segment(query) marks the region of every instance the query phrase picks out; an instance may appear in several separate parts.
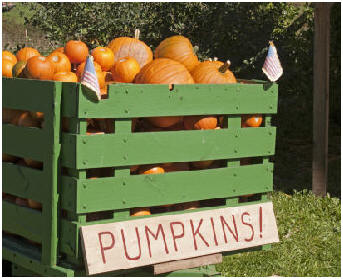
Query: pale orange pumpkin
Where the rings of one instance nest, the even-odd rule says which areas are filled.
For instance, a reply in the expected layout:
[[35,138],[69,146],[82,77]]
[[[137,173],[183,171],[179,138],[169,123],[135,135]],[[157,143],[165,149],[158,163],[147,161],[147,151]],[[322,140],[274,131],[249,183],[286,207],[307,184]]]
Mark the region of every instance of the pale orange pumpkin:
[[111,69],[112,76],[112,80],[118,82],[129,83],[133,82],[134,78],[135,78],[136,74],[138,74],[140,70],[140,66],[136,59],[132,57],[123,57],[118,60]]
[[219,84],[234,83],[238,83],[233,73],[229,70],[230,62],[228,61],[224,63],[219,61],[204,61],[195,66],[192,72],[192,76],[195,83],[206,84]]
[[139,33],[140,33],[138,29],[136,29],[135,34],[135,38],[125,37],[121,37],[113,39],[108,45],[108,46],[112,51],[114,55],[114,61],[117,62],[121,58],[129,56],[135,58],[139,64],[141,68],[153,60],[153,54],[149,46],[146,45],[143,41],[139,40]]
[[154,54],[155,58],[168,58],[179,62],[185,66],[191,72],[197,64],[198,66],[199,62],[198,57],[194,54],[193,47],[189,39],[183,36],[177,35],[164,39],[155,50]]

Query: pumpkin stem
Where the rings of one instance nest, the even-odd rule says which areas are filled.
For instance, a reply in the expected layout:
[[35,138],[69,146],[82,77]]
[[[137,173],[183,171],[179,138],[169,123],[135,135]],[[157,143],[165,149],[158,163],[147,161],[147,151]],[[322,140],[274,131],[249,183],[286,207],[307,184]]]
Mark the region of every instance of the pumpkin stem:
[[140,35],[140,29],[135,29],[135,39],[139,39]]
[[227,60],[223,65],[219,67],[219,72],[224,73],[226,72],[231,64],[230,60]]

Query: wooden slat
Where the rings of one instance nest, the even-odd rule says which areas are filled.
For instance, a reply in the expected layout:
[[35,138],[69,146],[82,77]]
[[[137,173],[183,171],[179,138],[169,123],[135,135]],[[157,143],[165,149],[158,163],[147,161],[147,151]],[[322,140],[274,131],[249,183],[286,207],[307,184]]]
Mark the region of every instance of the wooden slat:
[[313,70],[314,74],[313,81],[313,143],[313,161],[312,166],[313,170],[312,175],[312,187],[313,193],[319,196],[325,196],[327,189],[328,159],[328,138],[329,116],[329,76],[330,68],[329,64],[330,56],[330,8],[333,3],[315,3],[315,21],[314,44],[314,66]]
[[3,143],[3,152],[8,154],[20,157],[29,158],[38,161],[42,161],[46,158],[46,154],[48,146],[46,134],[42,129],[30,127],[20,127],[9,124],[3,124],[2,127]]
[[154,276],[155,275],[156,275],[173,271],[185,269],[198,267],[213,264],[218,264],[222,262],[222,256],[221,252],[216,254],[208,255],[189,259],[174,261],[163,263],[153,265]]
[[24,237],[29,239],[35,242],[41,242],[43,237],[46,232],[46,227],[40,211],[35,210],[17,205],[3,200],[2,205],[2,214],[3,230],[12,233],[17,234]]
[[46,177],[43,173],[43,171],[38,170],[10,163],[3,162],[2,167],[3,178],[2,185],[2,191],[9,194],[23,198],[29,198],[42,203],[44,199],[47,192],[48,183],[45,179]]
[[137,207],[147,207],[192,201],[216,198],[222,198],[245,195],[247,194],[267,192],[272,190],[272,177],[273,166],[271,163],[267,165],[253,165],[238,167],[213,169],[198,171],[177,172],[151,175],[134,175],[127,177],[112,177],[93,179],[77,179],[69,177],[64,177],[62,184],[62,197],[61,199],[63,208],[77,213],[81,213]]
[[3,78],[2,89],[2,105],[4,108],[8,108],[26,110],[33,111],[46,112],[50,111],[53,105],[53,100],[52,96],[56,82],[50,81],[43,81],[26,79],[10,78]]
[[196,161],[261,156],[269,156],[274,154],[275,146],[275,137],[276,131],[275,127],[262,128],[255,128],[210,130],[190,131],[164,132],[155,132],[124,134],[119,135],[115,134],[93,135],[89,136],[85,135],[63,134],[62,155],[62,166],[79,169],[123,166],[170,162],[175,162]]
[[98,102],[87,99],[80,86],[79,92],[77,97],[74,87],[65,88],[64,96],[63,100],[66,106],[63,110],[63,116],[69,117],[90,118],[123,118],[142,117],[161,116],[184,115],[225,114],[266,113],[276,113],[277,109],[277,85],[275,84],[269,87],[264,84],[204,84],[174,85],[174,89],[171,92],[168,85],[162,84],[111,84],[108,90],[109,98]]

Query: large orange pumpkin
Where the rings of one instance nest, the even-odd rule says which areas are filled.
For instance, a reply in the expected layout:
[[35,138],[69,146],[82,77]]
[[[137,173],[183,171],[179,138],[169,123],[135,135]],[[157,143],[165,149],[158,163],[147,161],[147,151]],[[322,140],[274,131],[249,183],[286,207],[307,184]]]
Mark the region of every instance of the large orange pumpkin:
[[184,126],[186,130],[200,130],[215,129],[217,126],[217,118],[213,116],[185,116],[184,119]]
[[113,39],[108,45],[108,46],[112,51],[114,55],[114,61],[117,62],[121,58],[125,57],[130,56],[135,58],[139,64],[141,68],[153,60],[153,54],[149,46],[146,45],[143,41],[139,40],[139,30],[136,30],[135,34],[135,38],[125,37],[121,37]]
[[114,55],[111,49],[107,47],[96,47],[96,48],[92,50],[92,56],[94,57],[94,61],[97,62],[101,67],[103,72],[104,71],[109,71],[113,66],[115,62],[114,59]]
[[54,74],[53,79],[54,81],[71,82],[78,82],[78,80],[76,74],[72,72],[58,72]]
[[138,74],[140,70],[140,66],[136,59],[132,57],[125,57],[120,59],[114,64],[114,65],[111,70],[112,76],[112,80],[118,82],[129,83],[133,82],[134,78],[135,78],[136,74]]
[[189,39],[183,36],[177,35],[164,39],[155,50],[154,54],[155,58],[169,58],[173,60],[177,61],[181,63],[191,72],[195,66],[199,63],[198,57],[194,54],[193,47]]
[[3,59],[2,62],[2,76],[10,78],[12,77],[12,69],[14,65],[14,64],[11,60],[5,59]]
[[5,59],[12,61],[13,64],[16,64],[18,62],[16,56],[9,51],[5,50],[6,51],[2,51],[2,62]]
[[16,57],[18,61],[26,61],[30,58],[34,56],[39,56],[40,54],[37,49],[29,47],[24,47],[17,52]]
[[142,84],[193,84],[194,81],[191,75],[184,65],[176,61],[166,58],[157,58],[148,64],[144,66],[141,70],[136,76],[134,82]]
[[27,62],[26,66],[23,71],[26,77],[31,79],[48,80],[52,80],[52,79],[54,72],[54,67],[53,65],[46,57],[42,56],[34,56],[27,60]]
[[60,52],[54,52],[47,57],[49,61],[53,64],[54,69],[54,73],[63,72],[71,72],[71,63],[66,55]]
[[84,42],[75,40],[71,40],[67,42],[64,48],[64,51],[65,53],[68,57],[71,63],[75,64],[79,64],[85,61],[89,53],[88,47],[87,46]]
[[208,84],[218,84],[233,83],[237,83],[236,79],[232,72],[228,69],[230,62],[228,61],[224,63],[219,61],[205,61],[200,63],[193,69],[192,74],[195,83]]

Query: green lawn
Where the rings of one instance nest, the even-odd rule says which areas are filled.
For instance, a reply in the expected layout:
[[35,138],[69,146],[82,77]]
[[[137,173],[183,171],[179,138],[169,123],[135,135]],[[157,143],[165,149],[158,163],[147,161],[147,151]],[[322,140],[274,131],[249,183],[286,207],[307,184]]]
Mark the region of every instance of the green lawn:
[[333,276],[341,277],[341,208],[340,199],[328,197],[322,198],[318,198],[307,191],[295,192],[290,196],[281,192],[275,192],[272,196],[278,227],[280,242],[272,245],[271,250],[265,251],[259,251],[243,253],[225,257],[223,263],[217,266],[217,269],[222,272],[222,276],[233,277],[249,277],[272,276],[272,275],[305,277],[312,276],[316,277]]

